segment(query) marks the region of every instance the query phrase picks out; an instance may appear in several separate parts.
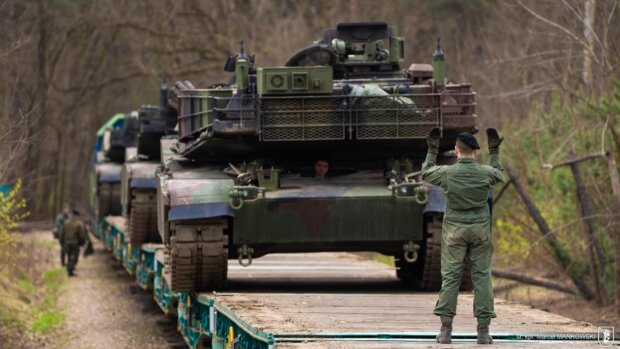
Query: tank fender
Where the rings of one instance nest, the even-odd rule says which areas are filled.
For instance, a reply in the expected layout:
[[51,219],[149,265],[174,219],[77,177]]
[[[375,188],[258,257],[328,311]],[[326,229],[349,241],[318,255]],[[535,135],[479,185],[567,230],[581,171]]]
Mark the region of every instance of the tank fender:
[[157,188],[157,184],[155,178],[132,178],[130,181],[130,188],[135,189],[133,188],[142,189],[155,189]]
[[170,208],[168,215],[168,221],[172,222],[182,220],[200,219],[225,216],[234,217],[234,213],[228,202],[222,203],[212,203],[194,204],[174,206]]
[[423,210],[423,213],[445,213],[446,209],[446,203],[442,188],[434,185],[429,185],[428,200]]
[[99,177],[99,182],[102,183],[111,183],[120,182],[121,180],[121,175],[119,174],[101,174]]

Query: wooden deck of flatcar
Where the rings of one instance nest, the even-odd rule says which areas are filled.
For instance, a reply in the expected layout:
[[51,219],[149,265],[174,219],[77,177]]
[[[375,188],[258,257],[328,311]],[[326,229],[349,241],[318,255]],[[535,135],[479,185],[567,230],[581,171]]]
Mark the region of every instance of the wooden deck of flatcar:
[[[434,339],[439,327],[439,320],[432,312],[438,293],[423,293],[410,290],[398,280],[392,267],[371,260],[368,255],[345,253],[277,254],[255,259],[250,267],[241,267],[236,260],[229,260],[229,283],[221,292],[195,294],[174,292],[168,289],[164,269],[163,245],[146,244],[136,251],[124,239],[125,220],[121,217],[109,217],[98,227],[98,235],[126,266],[137,265],[137,281],[144,289],[153,290],[155,298],[166,314],[177,313],[179,329],[191,348],[227,348],[228,343],[239,342],[239,348],[262,349],[332,348],[347,349],[403,348],[420,347],[446,347],[435,343]],[[496,299],[497,318],[492,323],[491,330],[496,342],[510,348],[533,348],[598,347],[596,326],[525,306]],[[463,292],[459,297],[458,313],[454,324],[453,347],[458,348],[475,346],[476,320],[473,316],[473,294]]]
[[[396,278],[393,268],[357,255],[346,253],[318,253],[314,254],[284,254],[269,256],[257,260],[247,269],[231,261],[229,275],[230,280],[228,290],[209,297],[228,308],[252,327],[288,340],[278,344],[277,348],[390,348],[411,347],[412,343],[434,345],[434,339],[415,338],[422,334],[436,335],[440,321],[432,313],[437,297],[437,293],[421,293],[408,290]],[[496,304],[497,317],[493,322],[491,329],[501,343],[500,334],[551,334],[570,333],[591,334],[597,331],[595,326],[525,306],[497,299]],[[458,312],[454,325],[455,333],[475,335],[476,321],[473,315],[473,293],[460,294]],[[518,342],[511,339],[511,347],[538,347],[542,342]],[[470,346],[476,343],[474,339],[460,339],[455,334],[454,344]],[[545,347],[565,347],[567,343],[548,340]],[[594,342],[579,342],[579,347],[598,344]],[[396,339],[400,334],[405,338],[400,341]],[[292,337],[298,337],[299,342],[293,342]]]

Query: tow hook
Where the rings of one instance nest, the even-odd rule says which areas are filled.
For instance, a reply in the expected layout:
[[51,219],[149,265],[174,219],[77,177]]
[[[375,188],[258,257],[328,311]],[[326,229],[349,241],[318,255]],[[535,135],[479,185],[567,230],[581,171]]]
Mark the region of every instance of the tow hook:
[[244,267],[249,267],[252,263],[252,255],[254,251],[253,248],[249,247],[248,246],[244,244],[242,247],[238,249],[239,260],[239,264]]
[[397,198],[413,198],[417,203],[421,205],[425,204],[428,200],[428,191],[426,187],[422,183],[418,182],[411,183],[402,183],[389,186],[392,191],[393,196]]
[[238,210],[243,207],[244,201],[249,200],[253,200],[259,198],[265,197],[265,188],[252,186],[234,186],[229,192],[230,199],[229,202],[230,207],[234,210]]
[[409,263],[413,263],[417,261],[418,257],[418,251],[420,247],[419,245],[414,243],[413,241],[409,241],[407,244],[403,245],[404,251],[404,259]]

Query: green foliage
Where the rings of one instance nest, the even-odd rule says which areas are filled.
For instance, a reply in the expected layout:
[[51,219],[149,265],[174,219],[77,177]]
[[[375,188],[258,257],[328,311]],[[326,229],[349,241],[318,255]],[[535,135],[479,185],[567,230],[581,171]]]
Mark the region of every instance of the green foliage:
[[44,311],[36,312],[35,319],[31,327],[31,332],[36,332],[47,333],[62,326],[64,319],[64,315],[61,311],[57,310],[53,310],[51,311]]
[[[0,290],[4,296],[0,300],[0,325],[35,332],[47,333],[64,325],[64,314],[58,307],[58,300],[62,292],[62,286],[65,280],[65,270],[61,268],[54,268],[46,271],[37,279],[33,280],[29,274],[21,272],[0,274]],[[7,288],[1,287],[5,284]]]
[[495,248],[496,249],[496,253],[503,264],[520,263],[526,260],[530,254],[530,243],[524,236],[524,231],[523,227],[509,220],[501,219],[502,218],[496,220],[496,230],[499,234]]
[[58,299],[61,292],[61,287],[64,281],[64,270],[61,268],[55,268],[45,272],[40,279],[44,289],[43,296],[39,302],[38,306],[34,308],[32,315],[33,320],[30,331],[37,332],[46,333],[63,326],[65,317],[63,312],[57,307]]
[[54,268],[44,272],[41,277],[40,280],[43,284],[48,292],[56,294],[59,291],[60,287],[64,281],[64,276],[67,271],[63,268]]
[[28,279],[19,279],[17,282],[19,288],[27,295],[32,295],[34,294],[36,290],[34,284]]
[[[586,239],[576,195],[576,186],[570,167],[566,166],[550,170],[548,165],[556,164],[571,158],[570,149],[578,156],[601,152],[602,148],[609,149],[614,147],[613,129],[618,125],[617,120],[600,114],[612,110],[620,116],[620,83],[615,83],[616,89],[613,100],[605,99],[599,102],[580,97],[563,98],[557,93],[545,104],[533,104],[526,120],[518,125],[508,122],[502,131],[506,138],[502,150],[504,161],[512,166],[557,239],[557,243],[543,237],[516,195],[507,194],[498,205],[495,215],[496,221],[496,261],[505,266],[523,263],[534,270],[554,258],[565,261],[569,266],[565,274],[587,279],[593,290],[594,286],[588,259],[588,252],[592,243]],[[613,290],[613,271],[611,259],[613,252],[612,239],[607,228],[610,220],[609,214],[612,200],[607,163],[603,158],[595,158],[579,164],[579,169],[585,182],[586,191],[590,198],[596,225],[596,234],[607,261],[607,269],[602,274],[607,290]],[[611,131],[613,137],[603,137],[604,130]]]
[[24,250],[24,246],[34,246],[38,249],[47,249],[50,244],[26,244],[23,236],[16,235],[11,233],[23,219],[27,217],[26,202],[20,195],[22,186],[21,181],[17,181],[10,192],[6,194],[0,193],[0,295],[0,326],[8,326],[34,332],[46,333],[62,326],[64,320],[64,316],[61,310],[57,308],[57,302],[62,290],[62,285],[64,281],[64,269],[56,268],[45,271],[38,277],[30,271],[27,256]]
[[3,266],[14,265],[17,256],[14,252],[16,244],[14,237],[12,237],[10,231],[17,227],[18,223],[28,216],[28,212],[26,209],[26,201],[24,198],[20,198],[21,186],[22,188],[21,180],[18,180],[17,182],[8,194],[0,193],[0,270]]

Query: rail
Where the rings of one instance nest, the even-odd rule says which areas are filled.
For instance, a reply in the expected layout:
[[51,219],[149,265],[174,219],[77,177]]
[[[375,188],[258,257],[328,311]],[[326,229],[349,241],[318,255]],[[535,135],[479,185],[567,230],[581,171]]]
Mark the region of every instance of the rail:
[[442,121],[445,116],[475,116],[475,94],[468,85],[458,85],[441,93],[399,93],[379,95],[373,95],[277,96],[238,95],[227,96],[205,95],[190,95],[181,104],[194,105],[179,115],[180,135],[181,139],[197,138],[203,132],[210,129],[211,134],[240,134],[257,135],[262,142],[295,141],[364,140],[399,139],[424,139],[431,128],[443,125]]

